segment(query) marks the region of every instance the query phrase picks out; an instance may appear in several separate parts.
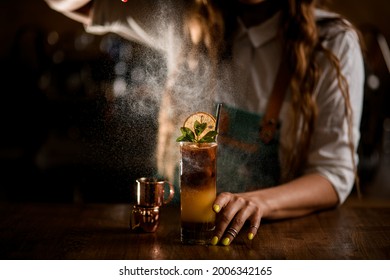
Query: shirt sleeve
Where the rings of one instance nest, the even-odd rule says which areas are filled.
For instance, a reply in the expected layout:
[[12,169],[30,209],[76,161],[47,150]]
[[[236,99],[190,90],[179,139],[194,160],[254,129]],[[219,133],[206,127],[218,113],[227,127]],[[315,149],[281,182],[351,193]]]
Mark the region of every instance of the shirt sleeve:
[[359,142],[360,134],[360,122],[362,111],[364,84],[364,67],[362,55],[357,34],[352,30],[346,30],[324,43],[324,46],[333,52],[339,58],[340,62],[341,72],[345,76],[349,89],[350,102],[352,113],[352,141],[355,149],[351,152],[348,123],[345,112],[345,99],[339,89],[336,72],[330,64],[329,60],[324,56],[320,57],[322,65],[326,65],[321,74],[316,91],[316,96],[318,108],[318,116],[316,128],[313,135],[311,145],[309,149],[308,160],[305,173],[319,173],[330,181],[338,195],[340,204],[342,204],[351,192],[355,181],[355,173],[356,167],[352,158],[355,157],[355,163],[357,166],[358,160],[357,147]]

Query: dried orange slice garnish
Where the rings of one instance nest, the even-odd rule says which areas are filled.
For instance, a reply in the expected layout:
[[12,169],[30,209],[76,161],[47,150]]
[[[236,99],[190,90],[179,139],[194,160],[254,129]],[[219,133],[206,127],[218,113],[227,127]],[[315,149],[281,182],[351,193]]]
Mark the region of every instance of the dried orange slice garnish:
[[183,127],[181,127],[182,136],[178,137],[176,141],[180,142],[181,141],[185,141],[201,143],[215,142],[215,137],[217,134],[216,130],[215,132],[216,120],[214,116],[208,113],[204,112],[196,112],[188,117],[184,122]]

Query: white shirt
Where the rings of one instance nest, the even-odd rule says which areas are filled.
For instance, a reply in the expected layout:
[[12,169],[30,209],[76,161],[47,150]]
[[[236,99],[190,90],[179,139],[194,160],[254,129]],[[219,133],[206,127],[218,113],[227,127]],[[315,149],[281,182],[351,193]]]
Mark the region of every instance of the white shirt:
[[[278,13],[263,24],[246,29],[242,24],[233,44],[233,64],[224,68],[226,72],[225,79],[220,82],[218,91],[217,100],[254,113],[264,113],[272,88],[280,61],[281,43],[276,35],[280,14]],[[354,169],[349,143],[347,122],[345,118],[344,107],[344,99],[338,87],[336,75],[326,58],[322,58],[324,67],[315,91],[315,96],[319,111],[317,123],[309,150],[305,173],[318,173],[330,181],[338,194],[340,203],[344,202],[352,189],[354,182]],[[86,26],[87,31],[100,34],[108,32],[115,32],[127,38],[165,52],[169,71],[174,69],[176,55],[180,49],[181,45],[180,37],[174,36],[180,32],[179,25],[167,20],[167,10],[158,10],[153,4],[153,0],[129,1],[125,4],[120,1],[104,0],[95,0],[94,15],[91,25]],[[342,73],[348,82],[350,95],[350,100],[353,111],[353,143],[357,147],[360,135],[359,131],[362,109],[364,74],[363,60],[356,33],[350,30],[344,32],[340,32],[324,44],[340,59]],[[280,141],[281,147],[286,147],[289,143],[284,135],[291,119],[289,115],[290,110],[289,95],[287,94],[280,113],[280,119],[282,124]],[[335,15],[317,9],[316,18],[331,17]],[[355,148],[354,156],[357,162],[357,154]]]

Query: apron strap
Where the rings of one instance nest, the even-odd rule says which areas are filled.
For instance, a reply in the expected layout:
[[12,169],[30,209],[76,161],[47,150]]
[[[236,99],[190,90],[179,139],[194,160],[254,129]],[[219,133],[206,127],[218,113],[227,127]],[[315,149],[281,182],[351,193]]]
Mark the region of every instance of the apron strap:
[[267,105],[266,111],[262,119],[260,124],[259,135],[261,140],[267,145],[273,138],[278,126],[278,119],[279,115],[287,90],[289,84],[290,76],[288,69],[282,62],[279,67],[270,98]]

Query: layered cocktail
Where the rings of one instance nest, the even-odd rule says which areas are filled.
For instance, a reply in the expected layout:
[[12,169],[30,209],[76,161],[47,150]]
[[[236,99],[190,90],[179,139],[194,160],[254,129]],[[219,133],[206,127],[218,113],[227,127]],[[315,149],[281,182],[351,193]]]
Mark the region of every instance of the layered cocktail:
[[211,208],[216,197],[216,176],[217,144],[215,140],[217,133],[215,129],[216,123],[215,119],[212,115],[202,112],[198,112],[188,117],[181,128],[182,135],[177,140],[180,144],[181,159],[180,170],[180,186],[181,208],[181,239],[183,243],[192,244],[205,244],[209,242],[212,233],[215,227],[215,214]]
[[183,243],[196,244],[206,244],[210,240],[212,232],[215,227],[215,214],[212,208],[213,203],[216,197],[216,165],[217,143],[202,143],[180,142],[181,160],[180,184],[181,200],[181,239]]

